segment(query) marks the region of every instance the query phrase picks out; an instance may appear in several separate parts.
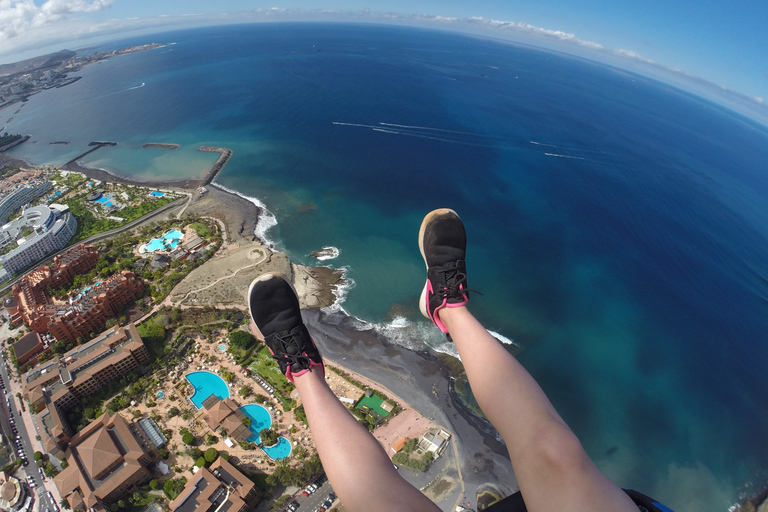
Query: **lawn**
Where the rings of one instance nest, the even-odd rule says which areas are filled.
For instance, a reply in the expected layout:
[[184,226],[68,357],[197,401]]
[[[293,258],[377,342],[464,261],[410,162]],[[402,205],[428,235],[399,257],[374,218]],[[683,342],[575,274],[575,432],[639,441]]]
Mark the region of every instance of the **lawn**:
[[267,346],[261,346],[255,354],[256,358],[250,366],[250,368],[260,375],[270,384],[276,389],[278,393],[288,398],[294,387],[285,377],[280,370],[277,364],[274,360]]

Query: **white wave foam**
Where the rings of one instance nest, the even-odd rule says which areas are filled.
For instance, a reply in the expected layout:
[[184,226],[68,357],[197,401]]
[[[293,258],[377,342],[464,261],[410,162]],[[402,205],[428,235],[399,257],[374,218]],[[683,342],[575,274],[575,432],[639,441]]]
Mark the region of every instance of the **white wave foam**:
[[266,245],[272,249],[276,244],[267,236],[269,230],[279,223],[273,213],[268,210],[264,204],[260,200],[224,186],[215,181],[211,184],[225,191],[243,198],[257,206],[260,210],[259,217],[253,234]]
[[322,248],[319,252],[322,253],[315,258],[322,261],[334,259],[338,257],[341,253],[340,249],[336,247],[331,246],[327,246]]
[[321,309],[327,313],[335,313],[337,312],[342,313],[351,318],[358,320],[347,312],[342,305],[345,302],[350,290],[352,290],[356,285],[355,281],[348,277],[348,267],[342,267],[336,270],[342,270],[343,284],[337,285],[334,290],[334,294],[336,297],[336,301],[332,305]]
[[506,337],[496,331],[488,330],[490,334],[504,345],[511,345],[523,350],[524,346],[516,342],[512,339]]
[[396,134],[400,134],[400,132],[392,130],[389,130],[381,128],[372,128],[373,131],[376,131],[385,133]]
[[372,324],[375,330],[384,336],[393,343],[412,350],[424,350],[428,348],[435,348],[443,344],[445,339],[443,334],[430,323],[426,321],[412,321],[402,316],[398,316],[388,323],[382,323]]

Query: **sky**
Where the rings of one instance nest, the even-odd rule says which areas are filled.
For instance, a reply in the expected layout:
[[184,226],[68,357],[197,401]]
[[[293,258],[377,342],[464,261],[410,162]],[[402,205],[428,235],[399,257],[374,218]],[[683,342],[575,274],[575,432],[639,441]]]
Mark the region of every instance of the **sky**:
[[710,97],[722,91],[747,109],[768,110],[768,0],[580,0],[385,0],[291,0],[269,3],[251,0],[0,0],[0,63],[12,62],[62,49],[76,49],[95,43],[127,36],[198,26],[254,21],[354,21],[420,25],[530,43],[602,61],[645,74],[699,93],[707,89]]

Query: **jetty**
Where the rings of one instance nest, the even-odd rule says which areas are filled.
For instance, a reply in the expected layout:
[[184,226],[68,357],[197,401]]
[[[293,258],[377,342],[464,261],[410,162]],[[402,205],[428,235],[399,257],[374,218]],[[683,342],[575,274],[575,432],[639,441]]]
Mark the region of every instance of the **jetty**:
[[179,144],[163,143],[147,143],[142,145],[143,148],[156,148],[169,149],[174,150],[172,149],[177,149],[181,146]]
[[200,186],[204,186],[210,184],[232,155],[232,150],[226,148],[222,148],[209,146],[203,146],[197,149],[198,151],[209,152],[215,152],[220,153],[220,156],[204,179],[200,182]]
[[117,144],[116,142],[102,141],[95,141],[88,144],[88,146],[92,146],[92,148],[69,161],[64,165],[64,168],[69,165],[75,163],[79,160],[91,153],[104,146],[116,146]]
[[31,137],[28,135],[21,137],[7,144],[0,147],[0,152],[3,152],[8,150],[28,140]]

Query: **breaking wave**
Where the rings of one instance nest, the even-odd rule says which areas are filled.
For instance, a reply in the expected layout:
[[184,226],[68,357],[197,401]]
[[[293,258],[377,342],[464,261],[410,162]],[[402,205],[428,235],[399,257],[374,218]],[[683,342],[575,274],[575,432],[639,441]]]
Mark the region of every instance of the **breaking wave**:
[[278,224],[277,220],[273,213],[267,209],[267,207],[260,200],[224,186],[216,182],[211,184],[222,190],[238,196],[254,204],[259,210],[259,216],[253,234],[261,241],[271,249],[275,248],[275,242],[268,237],[269,231]]

